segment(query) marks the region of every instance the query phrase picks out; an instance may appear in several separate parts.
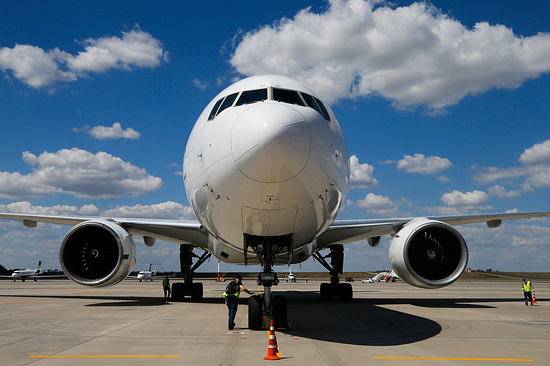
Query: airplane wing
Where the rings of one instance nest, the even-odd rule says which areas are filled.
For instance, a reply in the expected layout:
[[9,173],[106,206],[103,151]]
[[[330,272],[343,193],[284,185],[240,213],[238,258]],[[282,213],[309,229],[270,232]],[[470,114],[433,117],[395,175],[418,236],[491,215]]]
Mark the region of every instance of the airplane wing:
[[[394,219],[376,219],[354,220],[335,220],[329,228],[317,238],[317,247],[322,249],[332,244],[345,244],[367,239],[372,246],[376,246],[381,236],[396,234],[403,226],[414,218],[396,218]],[[494,228],[500,226],[502,220],[525,219],[550,216],[550,212],[530,212],[528,213],[483,214],[482,215],[452,216],[427,217],[427,219],[440,221],[452,225],[459,225],[486,222],[488,227]]]
[[22,220],[25,226],[30,228],[35,227],[37,222],[41,222],[57,224],[69,225],[73,226],[86,221],[100,219],[115,222],[131,234],[150,237],[180,244],[192,244],[197,247],[208,248],[208,235],[197,220],[177,220],[143,219],[107,218],[89,217],[67,216],[32,215],[22,214],[0,213],[0,219]]

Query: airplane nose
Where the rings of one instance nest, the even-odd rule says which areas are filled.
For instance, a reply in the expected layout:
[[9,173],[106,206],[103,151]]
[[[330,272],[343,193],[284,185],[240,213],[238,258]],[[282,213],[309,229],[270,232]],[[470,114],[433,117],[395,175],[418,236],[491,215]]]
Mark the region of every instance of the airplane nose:
[[231,145],[233,158],[240,171],[249,178],[259,182],[272,183],[284,182],[293,178],[301,172],[308,161],[311,145],[311,137],[310,128],[304,116],[289,106],[277,103],[264,103],[249,108],[236,118],[231,133]]

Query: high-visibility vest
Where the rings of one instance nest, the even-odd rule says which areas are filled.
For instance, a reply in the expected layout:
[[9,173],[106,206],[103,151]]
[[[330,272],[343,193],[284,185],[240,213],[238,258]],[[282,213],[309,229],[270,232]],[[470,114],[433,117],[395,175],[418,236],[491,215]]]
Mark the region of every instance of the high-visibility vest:
[[526,281],[523,285],[524,292],[531,292],[531,283],[530,281]]
[[164,278],[163,281],[163,285],[164,287],[168,287],[169,285],[169,280],[166,278]]
[[[229,294],[224,291],[224,294],[223,292],[222,297],[232,296],[236,296],[238,299],[240,295],[240,284],[239,286],[240,281],[238,281],[237,284],[237,288],[236,292]],[[235,281],[237,280],[232,280]]]

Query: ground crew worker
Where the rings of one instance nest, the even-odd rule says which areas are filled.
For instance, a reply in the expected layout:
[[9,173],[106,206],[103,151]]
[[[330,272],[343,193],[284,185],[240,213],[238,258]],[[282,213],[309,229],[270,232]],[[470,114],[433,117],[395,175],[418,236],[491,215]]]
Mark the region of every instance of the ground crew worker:
[[162,281],[164,293],[164,298],[165,300],[169,298],[171,294],[171,291],[170,284],[168,276],[166,276]]
[[[222,296],[225,297],[225,302],[228,309],[228,330],[233,330],[235,326],[235,322],[234,321],[236,314],[238,306],[238,300],[241,290],[251,295],[253,294],[247,289],[246,289],[242,283],[242,278],[240,275],[236,275],[233,280],[235,282],[235,286],[230,286],[231,282],[226,288],[226,292],[224,292]],[[230,287],[234,287],[235,291],[231,293],[226,293]]]
[[524,293],[525,305],[527,306],[529,301],[533,306],[532,291],[532,287],[531,281],[526,281],[528,280],[524,279],[522,281],[522,286]]

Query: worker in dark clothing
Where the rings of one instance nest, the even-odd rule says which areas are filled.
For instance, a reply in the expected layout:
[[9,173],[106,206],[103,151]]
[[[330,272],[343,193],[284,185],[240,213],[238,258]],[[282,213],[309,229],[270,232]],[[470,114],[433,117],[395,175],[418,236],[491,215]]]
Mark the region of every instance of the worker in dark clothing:
[[170,284],[168,276],[166,276],[163,280],[162,282],[164,291],[164,298],[165,300],[169,298],[171,294],[171,291]]
[[526,281],[528,280],[524,279],[522,281],[522,286],[524,293],[525,304],[527,307],[528,303],[529,301],[532,306],[533,304],[532,291],[533,285],[532,287],[531,281]]
[[242,283],[242,278],[240,275],[236,275],[234,279],[226,286],[226,290],[222,296],[225,297],[225,302],[229,312],[228,327],[229,330],[233,330],[235,326],[235,322],[234,321],[236,314],[238,306],[238,300],[241,290],[251,295],[253,294],[247,289],[246,289]]

